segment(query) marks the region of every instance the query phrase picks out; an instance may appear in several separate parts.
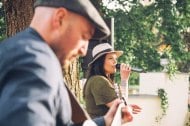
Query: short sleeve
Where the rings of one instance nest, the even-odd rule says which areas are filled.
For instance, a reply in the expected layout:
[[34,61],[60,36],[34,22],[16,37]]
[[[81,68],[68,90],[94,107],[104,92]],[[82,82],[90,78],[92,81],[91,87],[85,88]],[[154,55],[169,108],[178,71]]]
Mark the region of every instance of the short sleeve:
[[96,76],[96,77],[92,79],[92,83],[91,88],[92,94],[95,100],[96,104],[97,105],[101,105],[106,104],[112,101],[117,98],[116,92],[115,91],[113,87],[111,87],[111,85],[108,79],[104,77],[100,76]]

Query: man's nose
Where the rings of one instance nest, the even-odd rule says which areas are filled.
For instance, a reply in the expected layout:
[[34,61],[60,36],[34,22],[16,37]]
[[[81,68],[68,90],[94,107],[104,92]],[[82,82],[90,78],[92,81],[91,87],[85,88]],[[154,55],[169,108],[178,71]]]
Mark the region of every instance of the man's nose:
[[88,41],[87,44],[83,45],[80,49],[79,52],[81,56],[85,56],[87,54],[88,46]]

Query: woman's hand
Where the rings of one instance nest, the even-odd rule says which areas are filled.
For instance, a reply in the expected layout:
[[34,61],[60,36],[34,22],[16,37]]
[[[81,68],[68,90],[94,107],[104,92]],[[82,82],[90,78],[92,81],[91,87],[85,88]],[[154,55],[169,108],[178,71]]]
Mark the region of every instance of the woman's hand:
[[120,103],[122,103],[122,101],[118,99],[117,100],[116,99],[112,105],[109,110],[104,117],[105,122],[106,126],[111,126],[113,120],[117,110]]
[[128,105],[131,107],[133,115],[134,114],[139,114],[137,113],[141,112],[142,108],[137,105],[133,104]]
[[137,105],[131,104],[133,105],[126,106],[122,108],[122,123],[131,122],[133,119],[133,114],[139,114],[137,113],[141,112],[141,107],[140,107]]
[[132,108],[131,110],[130,106],[126,106],[121,109],[122,111],[122,123],[124,123],[131,122],[133,119]]
[[127,82],[129,78],[131,70],[131,68],[129,64],[127,64],[121,63],[120,68],[120,73],[121,81],[126,81]]

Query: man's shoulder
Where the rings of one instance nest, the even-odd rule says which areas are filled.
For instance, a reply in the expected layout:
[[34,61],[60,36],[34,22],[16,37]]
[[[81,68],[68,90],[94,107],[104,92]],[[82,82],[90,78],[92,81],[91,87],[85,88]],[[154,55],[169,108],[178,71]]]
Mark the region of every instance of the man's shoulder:
[[[36,33],[32,31],[30,33],[30,29],[27,29],[17,34],[16,35],[5,40],[0,44],[0,61],[1,59],[0,69],[9,69],[17,67],[15,68],[25,67],[30,68],[31,66],[31,70],[34,67],[40,68],[46,70],[46,74],[48,72],[49,74],[56,73],[58,70],[60,74],[61,73],[59,69],[61,69],[60,66],[59,62],[56,56],[53,51],[48,45],[46,42],[44,42],[42,38]],[[11,64],[11,66],[8,65]],[[35,70],[36,69],[32,70],[35,71]]]
[[33,55],[38,55],[40,56],[42,54],[50,55],[54,57],[55,56],[52,50],[44,40],[39,36],[37,32],[30,28],[28,28],[24,30],[11,37],[8,38],[1,42],[0,47],[0,55],[14,55],[18,54]]
[[[5,39],[0,43],[0,48],[2,53],[2,51],[7,51],[12,50],[16,48],[17,48],[17,51],[19,51],[19,49],[25,48],[31,46],[35,46],[36,44],[36,47],[41,48],[43,49],[42,44],[43,46],[47,46],[47,44],[36,34],[38,33],[34,34],[32,31],[32,29],[28,28],[24,30],[20,32],[19,32],[13,36]],[[39,46],[40,45],[42,46]]]

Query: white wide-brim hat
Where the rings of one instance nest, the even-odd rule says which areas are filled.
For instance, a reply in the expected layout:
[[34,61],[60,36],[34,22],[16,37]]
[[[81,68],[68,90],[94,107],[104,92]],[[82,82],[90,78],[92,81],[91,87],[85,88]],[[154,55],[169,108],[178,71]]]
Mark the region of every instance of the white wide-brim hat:
[[92,59],[93,57],[92,61],[87,65],[89,66],[100,57],[105,54],[112,53],[114,53],[118,56],[116,57],[120,57],[123,53],[123,51],[118,51],[114,50],[112,46],[110,44],[106,43],[101,43],[103,44],[99,44],[94,47],[92,51]]

